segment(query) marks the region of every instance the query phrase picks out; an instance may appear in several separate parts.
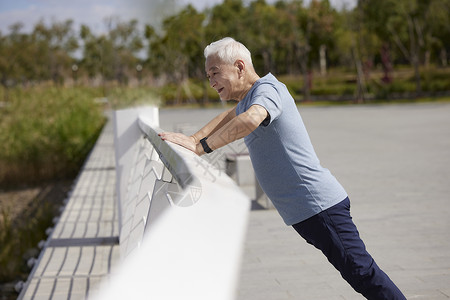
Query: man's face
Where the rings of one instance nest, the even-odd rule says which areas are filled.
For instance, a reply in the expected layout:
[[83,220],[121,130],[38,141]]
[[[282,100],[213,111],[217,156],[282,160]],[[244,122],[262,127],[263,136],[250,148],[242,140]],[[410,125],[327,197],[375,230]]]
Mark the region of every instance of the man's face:
[[205,64],[205,70],[210,83],[210,86],[215,89],[218,93],[221,100],[237,100],[237,96],[239,93],[238,89],[239,85],[239,68],[233,65],[228,64],[223,62],[216,56],[212,55],[207,58]]

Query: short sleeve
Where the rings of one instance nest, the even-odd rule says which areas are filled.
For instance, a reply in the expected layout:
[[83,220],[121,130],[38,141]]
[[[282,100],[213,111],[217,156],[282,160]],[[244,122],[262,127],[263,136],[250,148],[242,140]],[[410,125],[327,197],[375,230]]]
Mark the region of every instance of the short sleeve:
[[264,120],[262,124],[264,126],[268,126],[279,117],[282,111],[281,100],[279,93],[273,85],[268,83],[266,84],[262,84],[257,87],[252,94],[252,97],[249,106],[257,104],[265,108],[269,115],[268,119]]

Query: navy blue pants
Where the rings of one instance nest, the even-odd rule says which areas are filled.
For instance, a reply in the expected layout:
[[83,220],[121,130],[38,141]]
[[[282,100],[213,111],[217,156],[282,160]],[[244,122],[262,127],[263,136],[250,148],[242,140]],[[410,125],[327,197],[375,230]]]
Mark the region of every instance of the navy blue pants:
[[306,241],[322,251],[329,261],[341,274],[341,275],[354,289],[368,299],[378,300],[389,299],[406,299],[404,295],[385,273],[380,269],[371,256],[366,250],[365,246],[350,215],[350,202],[348,198],[332,207],[306,220],[292,226]]

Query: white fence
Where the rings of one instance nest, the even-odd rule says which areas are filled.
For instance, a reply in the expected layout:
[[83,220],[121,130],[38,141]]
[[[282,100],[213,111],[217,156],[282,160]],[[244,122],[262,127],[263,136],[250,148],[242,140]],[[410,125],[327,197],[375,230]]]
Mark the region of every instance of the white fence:
[[240,262],[250,206],[250,200],[223,171],[216,169],[204,160],[185,148],[161,140],[158,134],[158,109],[146,107],[117,111],[114,116],[116,157],[117,191],[120,216],[119,221],[121,262],[94,298],[99,299],[184,299],[208,300],[234,299],[238,280]]

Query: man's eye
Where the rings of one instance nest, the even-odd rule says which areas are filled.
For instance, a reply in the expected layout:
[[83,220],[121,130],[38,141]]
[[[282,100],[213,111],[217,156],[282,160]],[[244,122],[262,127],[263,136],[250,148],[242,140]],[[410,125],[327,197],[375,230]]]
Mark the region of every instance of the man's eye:
[[208,74],[206,75],[207,79],[209,79],[217,75],[218,74],[220,73],[218,72],[214,72],[210,75]]

